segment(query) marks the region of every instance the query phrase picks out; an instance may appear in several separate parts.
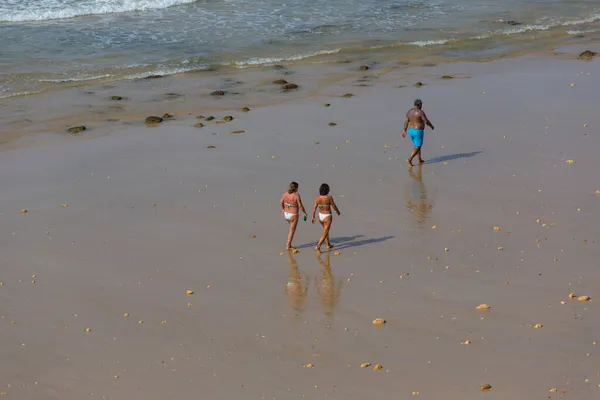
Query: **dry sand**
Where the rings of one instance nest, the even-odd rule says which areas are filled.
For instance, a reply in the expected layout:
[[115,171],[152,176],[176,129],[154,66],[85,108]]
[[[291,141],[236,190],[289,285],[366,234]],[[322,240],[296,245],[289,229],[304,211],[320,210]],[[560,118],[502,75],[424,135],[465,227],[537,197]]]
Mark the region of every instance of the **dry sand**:
[[[598,248],[600,150],[597,79],[600,63],[532,56],[483,64],[459,64],[388,72],[368,87],[357,87],[352,79],[326,88],[316,95],[243,113],[231,110],[215,116],[234,115],[234,122],[195,128],[196,119],[183,113],[153,129],[138,123],[98,126],[89,138],[46,135],[27,141],[27,147],[3,151],[0,158],[0,253],[2,257],[0,296],[0,391],[9,399],[164,399],[170,397],[213,399],[358,399],[371,398],[472,399],[592,399],[600,396],[600,328]],[[300,221],[295,243],[301,253],[282,257],[287,227],[278,208],[279,197],[291,179],[298,181],[305,205],[311,206],[320,182],[329,182],[343,216],[335,218],[331,234],[341,254],[316,256],[312,249],[321,229]],[[400,138],[402,118],[416,96],[420,98],[437,129],[425,134],[424,167],[409,170],[403,162],[411,150],[409,142]],[[588,303],[568,298],[571,292],[592,297]],[[381,327],[371,323],[377,317],[388,321]],[[439,80],[442,74],[456,75],[454,80]],[[475,310],[482,303],[492,306],[488,311]],[[348,91],[356,95],[349,99],[339,97]]]

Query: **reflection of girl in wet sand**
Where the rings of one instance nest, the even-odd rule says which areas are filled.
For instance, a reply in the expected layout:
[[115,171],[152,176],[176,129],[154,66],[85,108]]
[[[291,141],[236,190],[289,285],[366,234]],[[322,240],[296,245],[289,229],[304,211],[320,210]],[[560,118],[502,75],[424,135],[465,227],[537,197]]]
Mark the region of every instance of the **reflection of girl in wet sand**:
[[304,214],[306,220],[307,215],[298,192],[299,185],[295,182],[291,182],[289,185],[288,191],[283,194],[280,201],[280,205],[282,210],[282,214],[288,223],[289,225],[289,231],[287,240],[286,249],[296,250],[292,245],[292,242],[298,222],[299,216],[299,207]]
[[319,208],[319,221],[323,228],[323,232],[317,245],[314,250],[319,251],[319,253],[324,240],[329,251],[334,247],[330,242],[329,233],[332,223],[332,207],[336,212],[339,217],[340,212],[332,196],[329,195],[330,188],[328,184],[324,183],[320,187],[318,197],[316,197],[312,215],[312,222],[314,225],[316,218],[316,212]]
[[409,175],[413,180],[410,196],[407,199],[407,207],[413,211],[417,211],[418,220],[418,224],[423,224],[431,211],[433,207],[433,203],[429,200],[426,188],[422,178],[422,168],[419,164],[417,168],[417,173],[415,174],[412,167],[409,167]]
[[297,312],[299,313],[303,311],[306,297],[308,291],[309,281],[307,277],[304,283],[297,264],[293,256],[291,251],[288,251],[288,260],[290,267],[288,278],[286,283],[285,292],[291,307]]
[[325,256],[325,263],[321,258],[321,253],[317,253],[317,259],[322,267],[322,273],[320,279],[315,276],[315,283],[317,295],[320,299],[324,312],[328,316],[332,314],[337,303],[341,292],[342,280],[340,279],[336,285],[334,276],[333,275],[330,264],[330,253],[328,252]]

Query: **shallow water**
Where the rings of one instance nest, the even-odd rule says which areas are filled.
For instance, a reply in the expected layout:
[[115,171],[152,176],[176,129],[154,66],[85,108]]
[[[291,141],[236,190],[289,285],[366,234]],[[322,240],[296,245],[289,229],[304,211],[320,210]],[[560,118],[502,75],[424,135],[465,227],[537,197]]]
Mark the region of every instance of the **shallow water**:
[[306,62],[352,58],[364,52],[418,58],[434,55],[452,58],[494,57],[532,46],[531,42],[552,40],[559,36],[575,35],[600,29],[600,7],[596,1],[549,0],[545,1],[510,0],[499,3],[489,0],[441,0],[425,1],[403,0],[306,0],[291,2],[275,0],[32,0],[0,0],[0,37],[3,43],[0,53],[0,97],[87,82],[110,81],[225,67],[249,67],[302,60]]

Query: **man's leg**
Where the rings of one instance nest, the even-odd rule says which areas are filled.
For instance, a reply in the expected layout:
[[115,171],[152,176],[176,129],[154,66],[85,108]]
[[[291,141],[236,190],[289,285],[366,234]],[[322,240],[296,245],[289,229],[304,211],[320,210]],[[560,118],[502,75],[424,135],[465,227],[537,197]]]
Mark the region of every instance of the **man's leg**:
[[423,146],[419,147],[418,153],[416,154],[418,154],[418,158],[419,164],[423,164],[424,162],[424,161],[422,157],[422,147]]
[[[420,151],[421,147],[419,147],[415,146],[410,156],[407,161],[411,166],[413,165],[412,162],[413,158],[418,154],[420,154]],[[420,158],[418,159],[421,161],[422,161]]]

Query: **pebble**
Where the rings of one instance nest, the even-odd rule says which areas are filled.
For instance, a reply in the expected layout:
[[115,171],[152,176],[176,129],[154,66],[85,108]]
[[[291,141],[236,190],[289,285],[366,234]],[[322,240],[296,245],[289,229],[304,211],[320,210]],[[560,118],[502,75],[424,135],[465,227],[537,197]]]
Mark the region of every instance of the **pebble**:
[[573,164],[574,162],[574,160],[568,159],[570,160],[566,160],[565,163],[568,164]]
[[86,327],[85,332],[89,332],[87,333],[91,332],[91,328],[87,328]]
[[25,214],[28,213],[28,210],[26,209],[22,209],[20,210],[21,214]]
[[578,301],[585,302],[589,301],[590,300],[592,299],[588,296],[583,295],[578,297]]
[[367,362],[363,363],[359,366],[362,368],[367,368],[371,366],[371,363]]
[[481,304],[475,308],[478,310],[487,310],[491,308],[488,304]]
[[500,227],[498,226],[494,226],[493,230],[494,228],[494,232],[495,230],[496,232],[500,231]]
[[373,369],[374,370],[382,370],[383,368],[384,367],[380,364],[378,364],[374,366]]
[[305,367],[310,369],[313,368],[314,365],[312,364],[307,364]]
[[191,290],[187,290],[186,293],[186,295],[191,296],[195,293]]
[[338,251],[337,250],[334,254],[334,256],[339,256],[342,254]]
[[481,391],[488,391],[492,389],[490,388],[492,388],[490,384],[485,384],[481,385]]
[[124,317],[126,317],[126,318],[130,316],[130,314],[126,312],[125,314],[124,312]]
[[420,396],[420,392],[416,391],[413,391],[412,393],[412,397],[413,396],[417,397]]
[[377,318],[372,321],[373,325],[378,325],[376,326],[384,325],[387,321],[385,319],[381,318]]
[[544,325],[537,323],[539,324],[534,325],[533,328],[538,329],[542,328],[543,326]]

